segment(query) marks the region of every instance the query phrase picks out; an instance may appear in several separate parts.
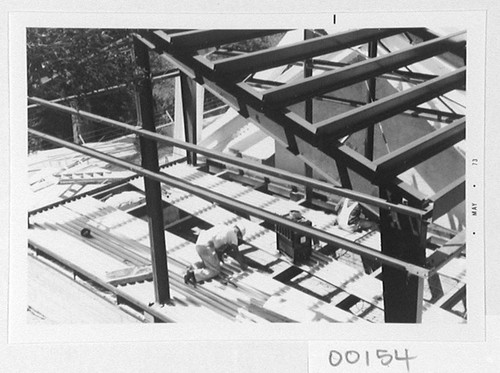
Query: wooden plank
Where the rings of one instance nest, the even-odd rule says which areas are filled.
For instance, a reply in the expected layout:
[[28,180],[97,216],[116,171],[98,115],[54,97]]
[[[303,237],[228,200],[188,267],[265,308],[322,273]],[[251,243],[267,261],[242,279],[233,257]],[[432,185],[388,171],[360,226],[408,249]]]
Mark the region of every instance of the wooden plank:
[[153,278],[152,268],[149,266],[145,267],[130,267],[122,270],[112,271],[107,272],[108,283],[115,285],[121,285],[129,283],[139,282],[146,281],[151,281]]

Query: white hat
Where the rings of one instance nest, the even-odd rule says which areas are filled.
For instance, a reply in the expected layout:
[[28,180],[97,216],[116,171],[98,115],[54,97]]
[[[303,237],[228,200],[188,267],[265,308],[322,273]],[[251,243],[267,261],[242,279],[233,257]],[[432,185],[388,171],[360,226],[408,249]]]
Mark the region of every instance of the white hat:
[[241,238],[243,238],[245,236],[246,232],[246,231],[245,227],[237,225],[234,226],[239,230],[239,231],[241,234]]

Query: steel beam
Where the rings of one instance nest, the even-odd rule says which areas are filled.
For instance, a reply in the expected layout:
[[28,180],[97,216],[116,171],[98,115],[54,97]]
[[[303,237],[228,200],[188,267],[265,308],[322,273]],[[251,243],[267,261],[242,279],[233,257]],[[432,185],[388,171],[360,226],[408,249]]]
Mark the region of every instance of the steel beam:
[[[399,114],[412,117],[419,117],[434,121],[450,123],[451,121],[460,119],[464,116],[461,114],[450,112],[445,112],[437,110],[420,107],[413,107]],[[364,106],[366,103],[361,101],[353,100],[327,95],[317,96],[317,99],[329,101],[351,106],[356,107]]]
[[448,296],[447,299],[442,302],[441,307],[442,308],[446,310],[451,311],[453,307],[459,303],[461,301],[464,307],[465,311],[467,311],[466,294],[467,285],[463,284],[456,292]]
[[[418,84],[437,77],[437,75],[425,74],[421,73],[404,71],[400,69],[393,72],[386,73],[377,77],[386,80],[392,80],[404,82],[412,84]],[[319,70],[329,71],[350,65],[345,63],[325,61],[323,60],[313,59],[312,64],[313,68]],[[281,86],[285,84],[285,83],[269,81],[253,78],[255,77],[251,76],[244,81],[248,82],[251,81],[272,87]],[[293,65],[299,66],[302,64],[298,62]]]
[[[155,299],[158,304],[164,304],[170,301],[170,295],[165,236],[164,230],[161,186],[159,182],[145,177],[144,179],[151,251],[151,255],[155,295]],[[146,74],[138,86],[136,93],[138,100],[139,111],[137,115],[143,129],[151,132],[155,132],[153,101],[151,80],[150,77],[151,73],[149,59],[149,51],[144,44],[134,38],[134,52],[137,66],[143,70]],[[140,136],[140,141],[141,159],[142,167],[151,172],[159,172],[158,153],[157,142]]]
[[[312,123],[313,123],[313,106],[312,99],[307,99],[305,102],[305,115],[304,117],[307,122]],[[306,59],[304,62],[304,75],[303,73],[304,78],[307,78],[312,77],[313,73],[312,63],[311,59]],[[314,38],[314,34],[308,30],[304,30],[304,40],[306,40]]]
[[[400,69],[390,72],[389,72],[379,76],[380,78],[388,80],[392,80],[403,81],[410,83],[417,84],[437,77],[437,75],[416,72],[414,71],[407,71]],[[315,58],[313,61],[313,65],[316,69],[320,69],[330,71],[335,69],[342,68],[349,65],[348,63],[337,62],[333,61],[329,61]]]
[[309,97],[318,95],[343,88],[373,77],[383,74],[442,53],[448,50],[465,47],[465,32],[461,32],[449,36],[440,38],[375,58],[368,59],[362,62],[356,63],[334,71],[322,74],[312,78],[304,79],[275,88],[266,91],[263,96],[263,100],[267,103],[278,106],[288,106]]
[[[294,113],[287,110],[278,111],[267,108],[262,102],[261,97],[257,94],[244,83],[233,84],[221,83],[216,82],[211,70],[199,60],[183,55],[166,54],[167,58],[176,65],[187,75],[194,79],[237,110],[244,118],[249,118],[266,133],[274,138],[284,146],[288,148],[302,160],[307,163],[317,172],[328,180],[334,181],[329,174],[325,173],[325,169],[334,169],[335,163],[330,157],[346,162],[348,167],[352,167],[355,172],[370,180],[375,177],[375,166],[365,158],[345,146],[340,146],[334,142],[330,142],[316,146],[318,140],[312,131],[312,125]],[[165,43],[166,36],[161,30],[148,35],[153,38],[154,43],[145,38],[145,42],[160,53],[166,48]],[[323,164],[331,162],[331,166],[318,168],[313,160],[320,160]]]
[[336,161],[336,163],[340,178],[342,187],[345,188],[349,189],[353,189],[353,188],[348,171],[347,167],[341,162]]
[[[425,257],[427,226],[426,220],[412,218],[396,213],[392,213],[381,209],[380,214],[381,252],[417,266],[425,266]],[[422,315],[423,289],[423,279],[396,268],[382,264],[382,273],[385,322],[390,323],[420,323]],[[382,185],[379,189],[381,197],[397,203],[402,203],[402,195],[389,191]]]
[[429,256],[426,261],[426,267],[431,268],[433,273],[436,273],[454,258],[458,256],[465,250],[466,246],[466,234],[465,230],[460,232],[454,237],[443,245],[434,251],[434,253]]
[[442,189],[429,198],[434,202],[434,206],[432,216],[433,220],[436,220],[440,217],[446,214],[453,208],[460,203],[465,200],[465,183],[466,185],[465,175]]
[[[304,117],[306,121],[312,124],[313,122],[313,103],[312,99],[307,99],[304,104]],[[313,73],[312,60],[309,58],[304,61],[304,78],[311,77]],[[308,202],[311,202],[313,197],[313,188],[306,186],[305,189],[305,197]],[[313,174],[312,168],[306,163],[304,163],[304,172],[305,176],[312,178]],[[306,29],[304,32],[304,40],[306,41],[314,38],[314,33],[311,31]]]
[[[197,99],[196,90],[196,84],[192,79],[188,78],[185,74],[181,74],[181,79],[180,83],[181,85],[182,107],[184,127],[185,137],[187,143],[196,144],[198,135],[197,132],[197,108],[196,97]],[[196,152],[187,151],[188,164],[197,165],[197,159]]]
[[[244,159],[231,156],[196,145],[188,143],[127,124],[83,111],[78,111],[78,115],[95,122],[105,124],[131,132],[145,138],[164,143],[198,153],[207,157],[237,166],[246,169],[253,170],[271,177],[310,187],[315,189],[343,197],[345,197],[374,206],[385,209],[398,212],[412,216],[421,216],[426,212],[424,211],[403,205],[399,205],[388,203],[383,199],[358,192],[337,187],[331,184],[283,170],[250,161]],[[77,112],[73,109],[63,105],[53,103],[39,98],[29,97],[28,101],[33,102],[45,107],[70,114]]]
[[165,33],[166,37],[166,41],[168,41],[172,48],[184,51],[195,51],[201,49],[220,46],[226,44],[265,36],[287,31],[289,30],[236,30],[238,29],[230,30],[218,29],[220,30],[195,30],[169,34]]
[[170,186],[187,192],[204,199],[218,204],[231,209],[235,211],[262,219],[270,223],[277,224],[290,228],[300,234],[328,243],[337,247],[357,254],[372,259],[378,263],[393,267],[406,272],[412,275],[427,278],[430,271],[423,267],[407,263],[404,261],[390,256],[365,246],[331,234],[315,228],[296,223],[283,217],[246,203],[241,202],[226,196],[195,185],[178,178],[162,173],[153,172],[142,167],[96,150],[72,143],[30,128],[28,128],[28,133],[53,143],[92,157],[129,170],[157,182],[164,183]]
[[464,67],[445,75],[431,80],[404,91],[388,96],[377,101],[349,111],[318,123],[316,125],[317,132],[322,135],[327,135],[333,138],[339,138],[367,127],[372,124],[379,122],[402,112],[409,108],[416,106],[457,88],[465,85],[466,68]]
[[[451,51],[448,53],[443,54],[440,58],[453,66],[457,67],[465,65],[466,59],[466,49],[462,49],[457,51]],[[424,28],[409,30],[408,32],[420,38],[425,41],[441,36],[437,34],[428,29]]]
[[[215,95],[239,112],[244,118],[248,118],[264,132],[286,147],[292,146],[294,153],[298,158],[311,166],[318,175],[335,184],[337,182],[326,170],[332,170],[336,168],[334,158],[343,161],[349,161],[353,171],[370,180],[374,180],[375,166],[365,158],[350,151],[347,147],[331,142],[327,143],[324,147],[318,148],[318,141],[322,140],[313,133],[311,124],[288,110],[276,110],[263,104],[260,95],[244,83],[235,84],[225,81],[217,82],[212,70],[198,59],[184,54],[174,54],[165,53],[164,56],[186,74],[208,89]],[[168,52],[169,46],[165,39],[164,32],[156,31],[152,33],[144,33],[142,38],[144,43],[159,53]],[[391,182],[396,189],[400,190],[403,182],[397,178]],[[414,198],[419,198],[421,193],[414,191]],[[407,184],[404,189],[411,191],[411,187]]]
[[440,129],[430,133],[376,160],[378,178],[384,179],[398,175],[403,172],[434,156],[457,143],[465,138],[465,131],[466,119],[462,118]]
[[[372,125],[367,128],[367,132],[365,142],[365,156],[368,160],[373,161],[374,155],[374,125]],[[370,77],[367,82],[368,89],[367,96],[367,102],[370,103],[376,101],[376,77]],[[368,58],[373,59],[377,57],[377,51],[378,43],[375,39],[375,41],[371,41],[368,45]]]
[[383,38],[403,32],[405,29],[363,29],[319,37],[306,41],[298,42],[293,44],[228,58],[213,63],[213,68],[216,73],[227,76],[244,76],[258,71],[307,59],[317,56],[342,50],[356,46],[377,39]]

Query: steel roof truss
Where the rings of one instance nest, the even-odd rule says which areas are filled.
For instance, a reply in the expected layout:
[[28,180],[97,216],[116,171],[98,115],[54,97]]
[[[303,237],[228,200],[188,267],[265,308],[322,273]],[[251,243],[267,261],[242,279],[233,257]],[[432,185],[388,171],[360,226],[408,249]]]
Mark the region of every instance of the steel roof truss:
[[446,37],[443,37],[413,46],[400,51],[387,54],[379,57],[373,58],[357,63],[329,72],[308,78],[303,78],[298,81],[270,89],[263,94],[263,100],[267,103],[279,106],[287,106],[311,97],[343,88],[350,85],[366,80],[411,64],[443,53],[449,50],[461,48],[465,48],[465,32],[459,32]]
[[[344,146],[339,146],[337,141],[327,142],[318,145],[318,139],[313,130],[313,126],[297,115],[287,110],[270,108],[262,102],[260,94],[252,89],[245,83],[217,82],[211,69],[197,59],[182,53],[171,52],[164,53],[164,56],[177,66],[182,72],[206,87],[214,94],[233,107],[244,117],[250,119],[264,131],[286,147],[288,147],[286,130],[293,132],[298,151],[298,157],[308,164],[327,180],[335,182],[324,168],[324,163],[320,169],[311,159],[322,159],[327,163],[331,157],[349,162],[348,167],[357,173],[371,181],[375,179],[375,165],[361,155]],[[390,184],[413,200],[423,201],[426,197],[396,177]],[[168,43],[160,30],[153,33],[145,34],[144,37],[154,42],[152,49],[161,52],[168,50]]]
[[339,138],[358,131],[383,120],[387,119],[408,109],[428,101],[445,93],[461,87],[465,84],[466,68],[464,67],[452,72],[424,83],[418,85],[412,88],[389,96],[372,103],[357,108],[315,124],[318,133],[328,135],[334,138]]
[[342,50],[375,40],[402,33],[404,29],[364,29],[362,30],[349,31],[332,35],[323,36],[285,46],[268,49],[228,58],[213,63],[214,71],[221,74],[236,76],[247,75],[259,71],[303,60],[317,56]]

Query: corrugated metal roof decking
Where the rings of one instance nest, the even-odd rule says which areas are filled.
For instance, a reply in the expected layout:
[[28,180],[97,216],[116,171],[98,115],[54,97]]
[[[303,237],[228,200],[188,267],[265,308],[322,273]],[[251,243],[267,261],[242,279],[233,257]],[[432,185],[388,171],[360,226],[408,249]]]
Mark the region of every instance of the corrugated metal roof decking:
[[165,173],[185,180],[200,186],[236,199],[279,215],[285,215],[291,210],[299,210],[303,216],[312,221],[314,226],[318,228],[341,237],[354,241],[359,238],[363,237],[366,233],[359,232],[353,233],[345,231],[335,226],[336,216],[327,214],[323,212],[309,209],[289,200],[274,196],[272,196],[234,182],[222,179],[216,176],[205,173],[185,164],[177,164],[162,170]]
[[[265,265],[281,258],[276,249],[276,233],[252,222],[243,220],[241,217],[215,205],[193,196],[196,201],[186,202],[190,199],[184,199],[180,205],[169,198],[165,200],[176,206],[214,225],[228,222],[232,220],[232,223],[241,222],[247,230],[246,241],[271,255],[267,263],[263,263],[257,259],[259,263]],[[362,237],[363,233],[353,234],[334,227],[335,217],[321,212],[307,209],[291,201],[284,200],[280,198],[262,193],[236,183],[225,180],[223,192],[230,196],[233,184],[236,190],[242,192],[246,195],[252,195],[254,200],[250,203],[264,208],[269,211],[284,214],[292,209],[298,209],[303,212],[305,216],[312,215],[319,216],[323,221],[319,228],[329,227],[335,233],[339,232],[343,237],[354,236]],[[207,180],[208,185],[224,185],[216,181],[218,177],[206,174],[191,167],[183,166],[172,166],[173,170],[168,171],[174,176],[194,181],[199,185],[205,186],[202,180]],[[310,273],[315,271],[318,265],[330,263],[331,259],[322,256],[318,253],[314,253],[312,262],[298,267]],[[213,213],[212,216],[206,216],[204,212],[198,213],[205,202]],[[363,273],[345,266],[355,272],[347,275],[348,277],[359,277]],[[381,299],[381,291],[367,299]],[[342,285],[342,283],[331,282],[336,286]],[[342,273],[342,269],[337,269],[336,273]],[[380,286],[375,286],[371,288],[379,290]],[[372,277],[370,281],[380,282]],[[174,172],[180,168],[180,173]],[[360,299],[367,298],[361,295]],[[276,210],[276,206],[282,207]],[[335,266],[341,266],[340,262]],[[270,205],[269,201],[275,202]],[[252,258],[251,252],[248,257]],[[173,192],[172,188],[168,192]]]
[[[100,202],[87,197],[84,204],[80,203],[69,206],[73,209],[78,210],[79,207],[92,215],[98,220],[92,222],[94,227],[99,226],[91,231],[95,238],[96,239],[80,239],[77,255],[67,257],[65,251],[60,252],[61,256],[66,258],[69,262],[84,263],[83,269],[86,269],[88,272],[93,273],[97,266],[96,265],[101,261],[104,266],[110,261],[102,260],[107,256],[98,250],[93,250],[89,243],[93,240],[104,252],[108,252],[110,243],[118,239],[122,242],[123,253],[129,250],[129,245],[133,244],[133,249],[138,251],[139,255],[144,255],[144,260],[148,263],[149,249],[145,246],[146,252],[141,249],[141,245],[131,243],[128,237],[119,234],[114,236],[115,233],[104,236],[101,236],[97,233],[102,229],[110,231],[110,228],[101,223],[110,216],[102,213],[105,211],[110,212],[108,207],[102,208],[94,214],[88,209]],[[184,269],[182,265],[177,264],[177,266],[171,266],[170,271],[171,279],[179,284],[182,282],[182,273]],[[72,233],[68,229],[58,231],[60,240],[57,240],[66,246],[69,237],[71,238]],[[50,218],[60,219],[61,214],[58,216],[50,212],[45,218],[47,219],[40,218],[34,220],[34,224],[45,226],[46,220],[50,220]],[[35,228],[30,233],[36,232],[43,236],[49,240],[53,238],[52,234],[48,235],[43,230],[39,230]],[[142,226],[141,236],[147,229],[147,225],[146,223],[132,217],[135,222]],[[126,293],[132,294],[135,287],[140,285],[135,284],[130,286],[123,287],[123,291]],[[136,298],[141,302],[146,305],[154,299],[154,293],[149,299],[148,297],[148,302],[144,302],[144,297]],[[129,217],[130,216],[119,211],[110,211],[116,213],[113,220],[120,217],[118,215]],[[80,224],[80,227],[88,226],[85,221],[81,220],[71,224]],[[106,280],[106,271],[99,271],[101,280]],[[153,290],[152,283],[146,283],[151,293]],[[185,317],[179,319],[178,316],[176,321],[187,321],[190,319]],[[181,246],[186,244],[182,239],[177,239]],[[126,232],[138,232],[136,223],[136,229],[130,230],[130,229]],[[65,208],[62,214],[68,214],[69,209]],[[197,305],[198,310],[204,303],[200,302]],[[219,313],[216,312],[217,316],[213,316],[217,319],[220,318]],[[38,215],[42,216],[47,215],[45,212]],[[202,298],[203,298],[198,290],[197,295]],[[179,287],[186,287],[182,283]],[[168,318],[172,317],[169,311]],[[172,236],[170,241],[174,241]],[[219,298],[219,303],[223,303]],[[199,319],[203,315],[198,315]],[[109,224],[111,220],[107,219]],[[86,205],[86,209],[82,207]],[[51,246],[49,242],[47,246]],[[193,312],[190,313],[192,317]],[[36,241],[36,244],[40,241]],[[112,269],[110,266],[108,269]],[[99,218],[104,218],[100,220]]]
[[[121,255],[128,265],[150,264],[149,239],[147,223],[113,207],[92,198],[87,197],[32,216],[32,222],[48,226],[52,224],[58,231],[59,236],[66,235],[60,242],[77,241],[93,259],[96,250],[102,249],[110,255]],[[269,281],[261,279],[262,274],[255,271],[241,272],[233,260],[224,265],[224,272],[233,276],[238,290],[211,280],[185,296],[194,296],[202,304],[216,312],[226,313],[230,319],[252,320],[252,314],[257,319],[264,318],[269,321],[308,321],[322,319],[355,320],[352,314],[337,308],[333,314],[321,309],[320,314],[312,311],[318,307],[318,299],[268,277],[280,290],[271,296],[262,289],[263,284]],[[321,296],[327,296],[331,287],[342,289],[343,296],[332,298],[332,303],[323,302],[326,307],[332,307],[350,294],[382,310],[382,283],[375,278],[319,253],[315,253],[308,263],[298,266],[304,271],[303,276],[297,276],[293,281]],[[274,276],[291,267],[291,263],[286,263],[276,249],[276,238],[275,233],[209,202],[172,188],[165,188],[168,197],[164,196],[166,201],[213,224],[241,222],[247,229],[247,240],[254,247],[245,252],[245,256],[264,266],[272,265]],[[182,276],[186,266],[199,260],[192,244],[166,231],[166,237],[169,250],[169,266],[174,294],[181,288],[185,292]],[[233,183],[194,169],[202,174],[191,175],[189,179],[220,186],[229,193]],[[279,199],[236,184],[240,188],[233,188],[243,195],[253,195],[257,202],[261,194],[265,203],[272,208],[281,204]],[[297,305],[296,299],[301,299],[304,295],[315,305],[292,316]],[[84,242],[79,234],[81,227],[92,227],[97,240]],[[325,219],[333,216],[298,207],[312,218],[319,218],[325,225],[332,224]],[[278,296],[282,292],[288,294],[280,304],[284,307],[281,316],[277,312],[275,301],[270,299]],[[375,232],[357,237],[359,241],[375,240],[379,233]],[[142,283],[120,287],[123,291],[133,294],[135,285],[143,287]],[[88,265],[77,254],[72,259],[92,270],[94,265]],[[285,201],[287,209],[299,206],[289,201]],[[109,270],[102,268],[100,272],[101,280]],[[228,302],[222,311],[217,305],[221,302]],[[137,179],[133,183],[141,188],[142,180]],[[185,302],[181,296],[174,295],[181,303]],[[176,315],[178,322],[188,320]],[[263,281],[260,285],[255,283],[257,277]],[[145,282],[146,286],[153,288],[152,282]],[[183,166],[184,175],[190,176]],[[58,254],[66,255],[62,248]],[[45,243],[50,246],[50,238]],[[105,255],[97,251],[99,256]]]
[[[109,250],[109,246],[115,241],[120,241],[124,251],[135,250],[137,255],[145,257],[150,253],[132,240],[131,236],[142,237],[147,229],[146,223],[123,212],[110,207],[103,203],[88,197],[39,214],[33,222],[37,227],[31,231],[41,233],[37,226],[46,226],[47,221],[63,219],[64,225],[73,224],[74,228],[65,228],[59,231],[61,238],[65,235],[61,242],[67,242],[67,238],[80,231],[76,226],[83,227],[91,225],[95,239],[80,239],[80,248],[78,258],[90,264],[86,267],[89,271],[93,271],[93,260],[87,260],[95,257],[95,252],[88,243],[93,241],[100,246],[103,251]],[[271,295],[261,292],[261,284],[255,286],[255,279],[250,286],[250,297],[240,291],[248,287],[245,282],[254,276],[259,276],[255,273],[242,273],[234,278],[238,285],[238,291],[229,286],[225,286],[216,281],[212,281],[195,289],[187,288],[182,282],[182,274],[184,270],[184,265],[196,259],[195,250],[181,239],[167,233],[168,242],[176,244],[169,255],[171,264],[170,269],[174,292],[181,290],[194,292],[193,296],[203,305],[227,316],[234,318],[242,312],[237,309],[244,305],[249,309],[258,304],[264,305]],[[136,294],[149,294],[141,290],[136,293],[137,288],[149,287],[151,295],[153,288],[152,283],[145,282],[140,284],[129,285],[121,287],[122,291],[131,295]],[[291,294],[284,297],[302,297],[300,292],[272,279],[268,279],[277,285],[281,294]],[[337,318],[355,320],[354,316],[338,308],[335,313]],[[302,316],[294,321],[312,321],[319,313],[309,314],[304,310]],[[168,317],[183,321],[196,316],[191,314],[189,318],[176,316],[167,307],[164,311],[168,313]],[[154,298],[148,298],[149,302],[142,295],[136,299],[145,305],[149,303]],[[283,307],[283,311],[293,315],[293,306]],[[76,210],[83,216],[89,216],[87,220],[77,217]],[[265,315],[266,307],[260,310],[261,316]],[[319,311],[325,315],[333,313],[325,310]],[[330,308],[335,307],[324,302],[318,301]],[[182,297],[174,295],[179,300],[185,303]],[[122,231],[122,234],[116,233],[115,228]],[[220,306],[215,305],[225,302],[226,306]],[[98,252],[97,256],[101,258],[104,254]],[[329,320],[334,316],[323,316]],[[272,321],[277,315],[269,316]],[[135,227],[130,229],[131,221]],[[108,232],[101,236],[99,232]],[[319,304],[315,299],[315,308]],[[45,237],[53,237],[51,233]],[[234,264],[228,268],[236,268]],[[255,298],[256,293],[261,296]],[[54,213],[55,209],[61,211]],[[265,277],[259,277],[261,281]],[[250,317],[247,313],[246,318]]]
[[[283,214],[292,209],[297,209],[317,227],[339,236],[347,238],[380,251],[380,232],[375,230],[367,233],[357,233],[353,234],[342,230],[335,226],[335,221],[332,216],[319,211],[307,209],[291,201],[266,194],[227,180],[222,181],[216,176],[204,173],[191,166],[184,164],[178,164],[163,170],[168,174],[196,182],[196,184],[211,188],[216,192],[218,187],[220,192],[241,200],[245,197],[250,196],[249,203],[260,207],[272,212]],[[166,201],[196,216],[213,224],[227,223],[231,221],[236,222],[240,217],[195,196],[188,197],[186,192],[184,203],[180,206],[168,198]],[[382,307],[382,283],[371,276],[366,276],[360,272],[362,280],[339,285],[346,286],[345,290],[368,302]],[[276,252],[275,234],[253,223],[246,223],[248,241],[256,246],[272,253]],[[458,268],[455,272],[458,276],[459,281],[465,273],[465,264],[456,262],[454,267]],[[267,238],[266,242],[260,242],[252,236],[252,228],[256,229],[261,234]],[[205,202],[205,209],[211,211],[211,215],[205,215],[205,211],[198,215],[199,210],[194,211],[192,206],[202,206]],[[192,205],[186,201],[193,197],[197,202]],[[168,193],[175,192],[167,187]],[[306,268],[310,273],[312,268]],[[443,270],[439,274],[446,274]],[[360,274],[353,274],[354,278]]]

